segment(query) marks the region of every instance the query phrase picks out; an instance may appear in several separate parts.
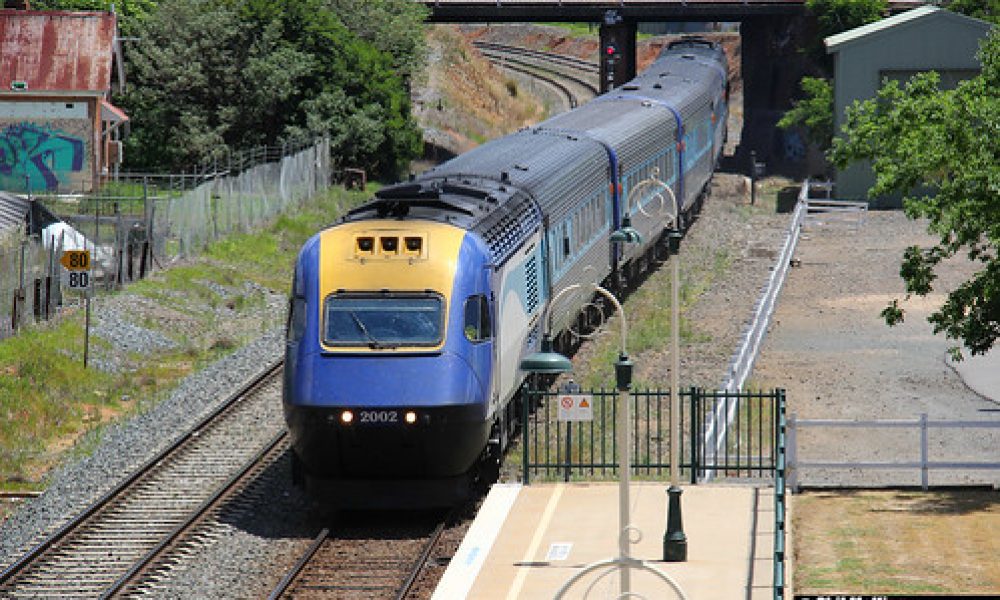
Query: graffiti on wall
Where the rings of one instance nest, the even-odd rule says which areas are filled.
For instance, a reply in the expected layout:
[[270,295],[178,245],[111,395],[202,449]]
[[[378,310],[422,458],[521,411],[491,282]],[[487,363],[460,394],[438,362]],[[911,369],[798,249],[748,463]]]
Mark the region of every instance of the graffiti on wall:
[[11,191],[50,191],[79,189],[90,178],[88,147],[89,127],[87,123],[62,120],[61,123],[0,122],[0,189]]

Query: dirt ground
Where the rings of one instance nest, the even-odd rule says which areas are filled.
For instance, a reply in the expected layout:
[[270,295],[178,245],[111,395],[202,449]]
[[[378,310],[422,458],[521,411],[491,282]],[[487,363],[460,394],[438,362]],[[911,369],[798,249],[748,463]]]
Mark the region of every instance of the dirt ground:
[[[932,242],[923,223],[910,221],[899,211],[869,213],[860,229],[829,225],[807,230],[796,253],[799,265],[791,270],[753,378],[755,386],[786,388],[790,413],[801,419],[912,420],[926,413],[930,419],[982,421],[995,419],[997,403],[968,389],[946,359],[947,348],[956,343],[934,334],[926,318],[943,299],[945,291],[970,274],[970,265],[957,261],[946,267],[932,297],[905,301],[906,322],[889,329],[878,314],[892,298],[904,298],[904,288],[897,269],[905,246]],[[796,593],[901,593],[938,592],[1000,594],[1000,471],[953,469],[929,471],[930,493],[902,492],[897,489],[920,485],[919,469],[800,469],[794,474],[801,485],[813,488],[897,488],[878,491],[818,491],[792,496],[793,573]],[[918,429],[797,429],[799,461],[870,462],[916,461],[920,457]],[[931,429],[928,435],[929,461],[1000,462],[1000,431],[993,429]],[[987,490],[957,486],[985,485]]]

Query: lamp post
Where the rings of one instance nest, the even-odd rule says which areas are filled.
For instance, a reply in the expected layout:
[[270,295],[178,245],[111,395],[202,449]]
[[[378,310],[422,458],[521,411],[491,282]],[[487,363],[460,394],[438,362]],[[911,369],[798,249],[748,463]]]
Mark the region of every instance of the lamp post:
[[[565,583],[554,597],[558,600],[577,582],[589,574],[601,570],[611,571],[620,569],[619,598],[631,597],[631,570],[635,569],[650,572],[671,587],[681,599],[687,598],[680,587],[666,574],[656,568],[630,556],[629,546],[639,540],[632,540],[632,533],[642,534],[638,529],[630,524],[630,432],[628,428],[630,421],[630,389],[633,365],[627,355],[627,324],[624,312],[619,301],[604,287],[593,285],[594,291],[602,295],[613,305],[621,320],[621,342],[619,355],[615,367],[618,402],[617,417],[619,425],[616,437],[619,457],[619,527],[618,542],[619,554],[616,558],[599,561],[588,565]],[[573,284],[558,292],[548,304],[543,314],[544,331],[541,350],[524,358],[520,364],[521,369],[531,373],[559,373],[571,371],[571,364],[568,359],[552,350],[549,317],[550,309],[564,293],[580,288],[582,284]]]
[[[604,570],[599,578],[617,570],[621,571],[619,579],[619,598],[631,598],[631,569],[649,572],[667,584],[682,600],[687,598],[683,591],[671,577],[657,568],[631,556],[629,546],[641,540],[641,531],[630,524],[630,429],[630,390],[633,366],[627,355],[627,324],[625,314],[618,299],[604,287],[594,284],[593,291],[602,295],[613,305],[621,320],[621,341],[619,356],[615,364],[616,386],[618,397],[616,441],[619,459],[619,527],[618,540],[619,554],[616,558],[602,560],[586,566],[567,581],[556,593],[555,599],[560,600],[573,585],[591,573]],[[525,357],[520,364],[521,369],[531,373],[558,373],[571,371],[572,366],[568,359],[552,350],[549,316],[551,308],[564,293],[581,288],[582,284],[573,284],[559,291],[546,306],[542,316],[543,335],[541,351]],[[672,221],[676,227],[679,211],[674,194],[665,183],[657,179],[658,169],[654,169],[652,177],[635,186],[626,201],[625,214],[620,227],[609,236],[610,243],[641,243],[642,235],[630,225],[630,198],[641,188],[651,185],[667,190],[673,199],[675,212]],[[678,332],[675,318],[674,333]],[[678,454],[674,453],[671,459],[676,460]],[[677,387],[675,383],[674,392],[676,399]],[[645,214],[640,203],[638,209]],[[676,274],[674,292],[676,297]],[[675,344],[675,362],[677,356]],[[631,539],[634,532],[636,539]]]
[[680,444],[680,431],[679,358],[679,246],[682,233],[675,227],[668,234],[670,253],[672,287],[671,312],[672,363],[671,368],[671,406],[670,415],[671,437],[670,449],[671,465],[671,484],[668,490],[668,512],[667,527],[663,541],[663,560],[669,562],[684,562],[687,558],[687,540],[683,530],[681,506],[680,470],[679,466]]
[[[669,490],[667,529],[663,538],[663,560],[669,562],[684,562],[687,557],[687,542],[682,523],[679,456],[680,458],[681,415],[679,385],[680,362],[679,357],[679,265],[678,252],[682,234],[679,227],[681,208],[677,198],[670,186],[658,179],[659,169],[654,167],[649,178],[639,183],[631,190],[626,202],[626,215],[623,221],[623,236],[616,240],[617,231],[612,236],[612,241],[631,241],[631,227],[629,216],[632,197],[640,194],[650,194],[646,199],[657,198],[660,202],[661,214],[665,216],[670,211],[671,228],[668,233],[669,251],[671,262],[672,295],[671,306],[671,356],[670,465],[671,484]],[[654,216],[646,212],[640,199],[635,204],[639,212],[648,217]],[[662,192],[669,194],[671,202],[666,203]]]

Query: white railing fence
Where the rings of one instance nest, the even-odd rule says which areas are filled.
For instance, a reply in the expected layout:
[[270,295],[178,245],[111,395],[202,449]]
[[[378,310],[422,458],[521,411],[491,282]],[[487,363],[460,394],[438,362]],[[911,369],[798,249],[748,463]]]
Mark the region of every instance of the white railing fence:
[[[884,420],[798,419],[793,412],[788,421],[787,442],[788,486],[797,492],[801,484],[802,472],[807,469],[891,469],[896,470],[919,469],[921,489],[929,489],[929,470],[1000,470],[1000,449],[991,461],[957,461],[931,460],[929,454],[928,433],[930,429],[1000,429],[1000,421],[953,421],[929,419],[925,412],[916,419]],[[919,453],[918,460],[869,461],[799,460],[798,436],[801,430],[808,428],[854,429],[858,428],[879,429],[899,428],[914,429],[918,432],[917,446]]]

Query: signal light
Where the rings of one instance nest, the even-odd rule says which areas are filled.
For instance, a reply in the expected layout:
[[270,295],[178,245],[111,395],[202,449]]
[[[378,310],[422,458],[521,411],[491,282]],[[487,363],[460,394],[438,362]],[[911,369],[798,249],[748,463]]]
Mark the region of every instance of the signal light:
[[353,422],[354,418],[353,412],[349,410],[345,410],[341,412],[340,419],[343,425],[349,425]]
[[417,421],[417,416],[416,412],[412,411],[407,411],[404,415],[404,421],[409,425],[414,425]]
[[606,54],[610,56],[616,53],[617,52],[617,48],[613,45],[609,44],[606,48]]

